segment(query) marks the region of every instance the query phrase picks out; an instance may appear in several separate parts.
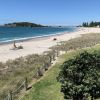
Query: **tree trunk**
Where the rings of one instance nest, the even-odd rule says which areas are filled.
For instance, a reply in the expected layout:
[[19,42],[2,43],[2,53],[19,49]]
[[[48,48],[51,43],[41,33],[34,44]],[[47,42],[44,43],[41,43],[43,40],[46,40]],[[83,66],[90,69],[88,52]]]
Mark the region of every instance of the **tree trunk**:
[[83,94],[78,94],[73,96],[73,100],[83,100]]
[[94,96],[92,94],[91,96],[91,100],[95,100]]
[[94,100],[92,95],[91,100]]

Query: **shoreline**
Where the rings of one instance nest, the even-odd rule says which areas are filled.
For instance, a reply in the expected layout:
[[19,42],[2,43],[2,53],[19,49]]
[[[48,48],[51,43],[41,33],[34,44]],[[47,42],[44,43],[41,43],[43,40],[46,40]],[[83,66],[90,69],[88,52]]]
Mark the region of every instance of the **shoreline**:
[[32,41],[39,39],[37,40],[41,39],[40,40],[47,38],[49,38],[53,36],[58,36],[62,35],[66,33],[68,33],[66,34],[71,33],[77,30],[78,28],[74,29],[73,31],[69,31],[69,33],[68,31],[58,32],[53,34],[45,35],[38,36],[30,37],[22,38],[10,40],[2,41],[1,40],[0,45],[11,44],[14,42],[18,43],[28,41],[34,40]]
[[[53,46],[58,45],[56,44],[62,41],[67,41],[74,38],[81,37],[82,34],[95,33],[100,33],[100,28],[86,28],[80,27],[82,28],[76,28],[78,29],[74,31],[69,33],[70,32],[65,32],[61,34],[56,34],[52,36],[41,37],[33,39],[31,39],[19,42],[16,43],[17,46],[21,46],[19,45],[23,46],[23,49],[16,50],[12,50],[10,49],[14,46],[13,45],[12,43],[6,44],[4,44],[0,45],[0,62],[5,62],[10,59],[13,60],[20,57],[24,57],[31,54],[41,54],[46,51],[47,51],[51,50],[49,48]],[[53,39],[55,38],[58,39],[54,41]]]
[[73,32],[73,31],[77,30],[77,27],[72,27],[72,29],[70,25],[68,29],[69,30],[63,30],[60,32],[61,31],[56,32],[55,30],[55,32],[51,32],[48,34],[44,33],[46,34],[42,33],[44,34],[39,34],[38,36],[38,34],[31,36],[27,37],[29,36],[24,36],[23,34],[23,38],[21,35],[21,37],[17,37],[13,38],[15,37],[12,38],[8,37],[7,39],[7,37],[3,39],[0,39],[0,45],[9,44],[14,42],[18,42],[16,43],[23,41],[27,41],[35,39],[49,37],[59,35],[61,35],[65,33]]
[[0,45],[4,45],[11,44],[14,42],[18,43],[28,41],[33,41],[45,39],[49,38],[53,36],[59,36],[64,34],[67,33],[67,34],[71,32],[64,31],[66,32],[63,32],[54,34],[46,35],[38,36],[25,38],[21,38],[17,39],[4,41],[0,42]]

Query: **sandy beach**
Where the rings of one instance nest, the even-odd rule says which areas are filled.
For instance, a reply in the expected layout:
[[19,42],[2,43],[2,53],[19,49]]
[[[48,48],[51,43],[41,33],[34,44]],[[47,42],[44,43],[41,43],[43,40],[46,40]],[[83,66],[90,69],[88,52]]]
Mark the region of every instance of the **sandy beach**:
[[[57,45],[58,42],[62,41],[66,41],[73,38],[79,37],[83,34],[94,33],[100,33],[100,28],[79,28],[79,29],[73,32],[67,33],[65,33],[61,35],[52,36],[43,38],[38,38],[34,40],[35,39],[32,39],[30,40],[17,43],[16,44],[17,46],[22,45],[23,47],[23,49],[15,50],[11,50],[13,46],[13,45],[12,43],[8,44],[0,45],[0,60],[1,62],[5,62],[10,59],[12,59],[12,60],[19,57],[23,57],[28,55],[31,54],[38,53],[36,54],[41,54],[45,51],[48,51],[50,47],[55,46],[53,45]],[[55,41],[52,40],[55,38],[57,38],[57,40]]]

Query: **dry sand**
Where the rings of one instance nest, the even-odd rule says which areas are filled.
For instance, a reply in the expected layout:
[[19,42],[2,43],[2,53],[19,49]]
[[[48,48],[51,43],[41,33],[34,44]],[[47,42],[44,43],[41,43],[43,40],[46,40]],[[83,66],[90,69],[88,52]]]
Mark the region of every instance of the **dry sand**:
[[[3,62],[8,61],[6,60],[12,59],[12,60],[19,57],[27,56],[27,55],[36,53],[39,54],[43,53],[44,51],[48,51],[49,49],[49,47],[51,47],[55,45],[57,45],[57,43],[62,41],[66,41],[73,38],[79,37],[83,34],[94,33],[100,33],[100,28],[80,28],[74,32],[69,33],[65,33],[61,35],[52,36],[43,38],[38,38],[34,40],[34,39],[29,40],[27,41],[16,43],[17,46],[22,45],[23,47],[23,49],[17,50],[12,50],[10,49],[14,46],[13,45],[12,43],[8,44],[0,45],[0,61]],[[57,38],[57,40],[55,41],[53,41],[53,38]]]

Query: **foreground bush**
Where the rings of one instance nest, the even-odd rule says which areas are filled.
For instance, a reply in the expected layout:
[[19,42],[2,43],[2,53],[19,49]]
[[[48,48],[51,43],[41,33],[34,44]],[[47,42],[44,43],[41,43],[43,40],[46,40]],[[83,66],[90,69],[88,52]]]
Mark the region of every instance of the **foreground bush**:
[[74,100],[81,100],[85,99],[87,100],[88,97],[91,96],[91,100],[95,99],[99,97],[100,97],[100,52],[89,53],[85,51],[85,52],[82,53],[74,58],[67,61],[61,66],[62,68],[59,74],[58,79],[62,84],[61,88],[61,92],[65,93],[64,94],[64,98],[66,99],[70,98]]

